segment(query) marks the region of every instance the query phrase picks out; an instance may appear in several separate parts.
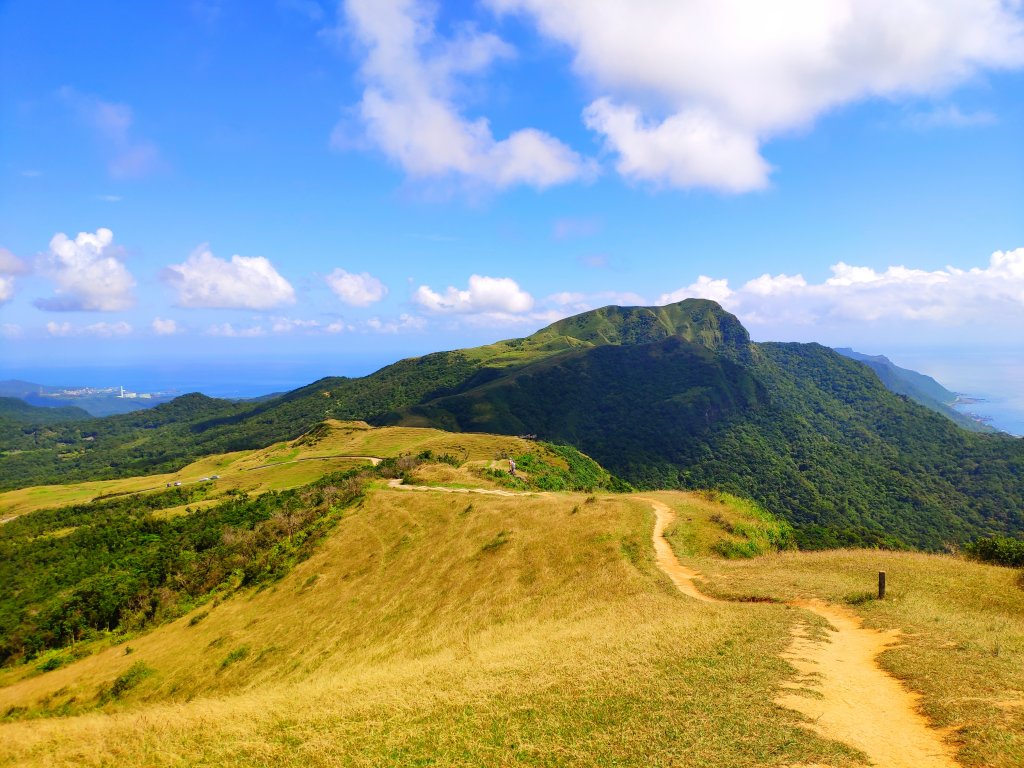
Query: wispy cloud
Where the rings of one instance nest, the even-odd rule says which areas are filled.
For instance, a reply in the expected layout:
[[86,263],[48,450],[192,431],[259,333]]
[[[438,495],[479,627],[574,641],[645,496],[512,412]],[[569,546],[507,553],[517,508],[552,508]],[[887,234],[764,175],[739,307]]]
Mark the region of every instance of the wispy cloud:
[[106,322],[100,322],[82,326],[76,325],[69,322],[51,322],[47,323],[45,327],[48,334],[57,337],[82,336],[92,336],[106,338],[131,335],[133,331],[132,325],[123,321],[110,323]]
[[998,118],[994,113],[987,111],[964,112],[955,104],[935,107],[931,110],[911,113],[903,121],[908,127],[918,130],[926,130],[945,127],[954,128],[969,128],[993,125],[998,123]]
[[72,88],[66,86],[57,91],[61,100],[73,110],[81,122],[88,126],[100,143],[107,158],[107,166],[110,176],[116,179],[137,179],[166,168],[166,163],[156,142],[139,136],[134,126],[135,118],[133,109],[125,104],[106,101],[95,96],[81,93]]
[[206,335],[233,338],[250,338],[261,337],[267,334],[265,330],[261,325],[254,325],[244,328],[237,328],[231,323],[226,322],[209,326],[205,331]]
[[557,240],[561,240],[590,237],[596,235],[601,229],[601,220],[595,217],[585,217],[579,218],[565,217],[554,220],[552,236]]

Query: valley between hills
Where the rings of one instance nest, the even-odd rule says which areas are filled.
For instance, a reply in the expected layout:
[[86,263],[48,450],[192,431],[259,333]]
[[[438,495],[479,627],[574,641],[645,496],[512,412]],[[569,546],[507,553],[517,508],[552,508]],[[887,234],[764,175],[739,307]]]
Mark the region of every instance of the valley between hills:
[[[281,766],[387,765],[1016,766],[1024,762],[1024,596],[1020,570],[979,560],[972,541],[1014,542],[1022,529],[1021,440],[966,431],[942,414],[887,389],[867,366],[815,345],[753,345],[740,323],[709,301],[658,308],[607,308],[563,321],[528,338],[398,363],[364,379],[328,379],[255,406],[187,396],[144,413],[66,422],[0,424],[5,453],[0,464],[0,765]],[[884,600],[874,594],[879,570],[889,577]]]

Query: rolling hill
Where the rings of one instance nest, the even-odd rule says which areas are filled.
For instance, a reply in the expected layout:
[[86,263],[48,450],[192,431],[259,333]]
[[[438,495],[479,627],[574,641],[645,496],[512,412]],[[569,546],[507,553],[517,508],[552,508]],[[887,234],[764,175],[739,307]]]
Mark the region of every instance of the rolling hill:
[[562,320],[528,337],[401,361],[361,379],[327,378],[263,403],[233,403],[191,394],[147,412],[23,432],[3,445],[8,454],[0,460],[0,483],[4,488],[172,471],[203,455],[261,447],[298,436],[323,419],[363,419],[374,424],[442,427],[446,430],[527,434],[580,448],[619,476],[640,487],[718,488],[754,499],[796,524],[803,546],[872,545],[937,549],[982,535],[1024,531],[1024,442],[1004,435],[970,434],[944,417],[888,389],[869,367],[816,344],[753,343],[738,320],[711,301],[688,300],[663,307],[607,307]]
[[[0,765],[164,766],[515,765],[855,766],[864,764],[950,766],[954,751],[963,765],[1016,766],[1024,754],[1022,598],[1015,571],[947,556],[869,550],[807,553],[787,549],[786,525],[752,503],[714,492],[541,491],[532,479],[487,474],[494,457],[525,449],[567,478],[588,481],[555,451],[506,436],[331,423],[298,440],[243,459],[306,457],[340,449],[423,459],[379,465],[402,477],[367,469],[358,488],[333,473],[289,493],[227,494],[222,506],[163,515],[164,490],[117,510],[109,500],[33,513],[0,527],[4,562],[42,556],[51,570],[24,567],[0,582],[5,600],[23,600],[29,586],[74,607],[67,624],[120,599],[125,608],[114,624],[0,667]],[[880,728],[859,728],[856,740],[819,713],[834,697],[869,696],[870,710],[887,711],[874,686],[856,693],[842,685],[867,669],[907,700],[902,713],[932,740],[923,763],[905,731],[890,740],[904,762],[879,761]],[[29,577],[90,564],[100,567],[69,589],[59,582],[32,585]],[[869,641],[869,654],[829,667],[828,650]],[[889,572],[891,592],[884,602],[864,596],[879,568]],[[682,593],[662,565],[666,538],[689,589]],[[128,583],[153,593],[154,603],[123,592]],[[299,521],[287,517],[294,498],[304,501]],[[594,464],[581,461],[590,477],[600,475]]]
[[51,407],[33,406],[16,397],[0,397],[0,434],[15,433],[17,426],[42,425],[48,425],[77,420],[87,419],[91,416],[86,410],[73,406]]

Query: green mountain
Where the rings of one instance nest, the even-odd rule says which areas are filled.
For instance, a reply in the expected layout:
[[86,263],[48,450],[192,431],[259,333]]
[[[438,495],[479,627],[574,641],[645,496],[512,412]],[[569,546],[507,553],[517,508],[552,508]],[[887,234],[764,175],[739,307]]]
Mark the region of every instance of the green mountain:
[[112,477],[175,468],[200,455],[267,444],[298,436],[324,418],[363,419],[376,424],[432,425],[451,430],[527,434],[580,448],[614,473],[641,487],[718,488],[755,499],[795,524],[804,547],[856,544],[937,548],[985,534],[1024,532],[1024,442],[999,434],[972,434],[916,402],[888,390],[870,367],[816,344],[754,344],[738,320],[711,301],[688,300],[665,307],[608,307],[562,320],[528,337],[401,361],[361,379],[327,378],[274,399],[256,403],[237,403],[190,395],[143,413],[66,424],[20,436],[19,453],[0,458],[0,482],[5,487],[97,477]]
[[863,363],[872,369],[886,387],[891,391],[909,398],[922,405],[947,417],[966,429],[981,432],[997,431],[988,425],[954,409],[952,405],[957,399],[957,394],[947,389],[932,377],[896,365],[886,357],[881,355],[868,355],[857,352],[849,348],[837,348],[835,352]]
[[39,407],[31,405],[16,397],[0,396],[0,424],[36,425],[53,424],[74,420],[88,419],[90,414],[84,410],[73,406],[57,407]]

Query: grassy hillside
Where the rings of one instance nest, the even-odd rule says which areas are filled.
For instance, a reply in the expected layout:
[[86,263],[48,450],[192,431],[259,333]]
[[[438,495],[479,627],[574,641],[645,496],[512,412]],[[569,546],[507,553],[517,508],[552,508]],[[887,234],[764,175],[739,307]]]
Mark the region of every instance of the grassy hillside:
[[489,468],[497,455],[521,456],[537,449],[536,443],[517,438],[472,434],[454,434],[441,430],[400,427],[376,429],[363,422],[342,422],[328,419],[294,440],[275,443],[264,448],[210,455],[187,465],[176,472],[108,480],[29,487],[0,493],[0,509],[6,519],[35,510],[70,504],[80,504],[124,495],[157,491],[179,482],[188,486],[217,474],[210,500],[221,498],[231,492],[257,494],[270,490],[285,490],[309,483],[328,473],[365,465],[374,459],[395,458],[404,453],[418,454],[426,451],[439,456],[449,455],[458,459],[465,470]]
[[[718,541],[746,524],[726,496],[710,514],[707,506],[688,506],[669,536],[677,552],[703,573],[702,589],[722,599],[749,601],[787,601],[817,597],[855,608],[869,627],[900,630],[900,644],[882,654],[881,665],[922,695],[922,710],[937,727],[953,729],[961,746],[958,757],[963,766],[1014,766],[1024,764],[1024,576],[1021,570],[974,563],[957,557],[871,550],[848,550],[814,553],[785,551],[767,557],[750,559],[717,557]],[[877,571],[887,572],[887,598],[875,600]]]
[[[513,490],[589,490],[625,486],[575,449],[485,435],[458,436],[431,430],[399,428],[374,430],[362,422],[325,422],[302,438],[267,450],[210,457],[198,464],[223,472],[148,489],[137,488],[146,478],[118,481],[128,489],[85,499],[80,495],[90,487],[35,488],[20,499],[23,514],[0,521],[0,663],[26,661],[51,669],[81,655],[91,643],[110,640],[177,616],[212,599],[221,599],[242,587],[273,582],[305,558],[372,481],[401,478],[414,486],[483,487],[506,496]],[[509,475],[507,457],[515,456],[520,468],[515,476]],[[78,502],[55,507],[57,497]]]
[[[591,764],[783,765],[843,758],[849,751],[808,734],[770,701],[775,686],[788,670],[778,658],[791,618],[770,606],[750,607],[693,606],[670,587],[650,562],[650,508],[634,499],[577,495],[509,499],[381,490],[342,519],[322,549],[274,587],[221,603],[149,633],[60,669],[18,680],[9,676],[0,690],[0,712],[10,713],[0,729],[0,760],[3,764],[250,765],[510,764],[514,765]],[[65,713],[60,719],[24,719],[45,712]]]
[[754,499],[796,524],[801,545],[813,548],[860,545],[933,549],[992,533],[1024,531],[1024,442],[1001,435],[973,435],[925,408],[889,392],[866,367],[815,344],[757,344],[750,349],[751,363],[739,362],[673,336],[662,342],[581,349],[518,368],[473,387],[385,417],[384,422],[439,426],[453,430],[535,433],[554,441],[576,445],[618,475],[642,487],[718,488]]
[[[43,671],[38,663],[0,669],[0,765],[261,765],[306,766],[411,764],[779,766],[864,764],[853,750],[802,728],[802,718],[774,701],[797,678],[783,655],[799,625],[822,632],[820,619],[771,601],[816,595],[851,606],[875,626],[905,628],[904,644],[883,655],[883,663],[924,696],[923,707],[938,723],[954,726],[962,764],[1007,767],[1021,763],[1024,607],[1014,571],[948,557],[886,552],[790,553],[788,527],[749,502],[714,493],[661,492],[636,495],[537,492],[513,497],[470,493],[467,485],[497,491],[484,473],[474,474],[457,462],[433,461],[410,467],[409,482],[437,484],[436,492],[389,488],[381,479],[341,514],[310,556],[276,581],[237,590],[148,631],[96,641],[86,657]],[[679,593],[653,563],[651,498],[670,504],[678,516],[669,536],[686,563],[704,572],[703,589],[743,602],[701,604]],[[401,450],[437,433],[354,429],[346,439]],[[890,599],[881,603],[866,598],[880,567],[890,573]],[[506,438],[474,435],[480,454],[501,455]]]
[[756,500],[796,525],[803,547],[855,545],[939,549],[981,536],[1024,532],[1024,442],[1001,435],[970,435],[935,413],[887,390],[868,368],[815,344],[753,344],[737,319],[710,301],[688,300],[664,307],[607,307],[560,321],[526,338],[402,361],[361,379],[327,379],[261,403],[232,403],[191,395],[142,414],[30,429],[1,444],[0,488],[173,472],[202,455],[249,450],[297,437],[324,419],[365,419],[372,423],[537,435],[543,440],[574,445],[626,480],[643,487],[718,488]]

